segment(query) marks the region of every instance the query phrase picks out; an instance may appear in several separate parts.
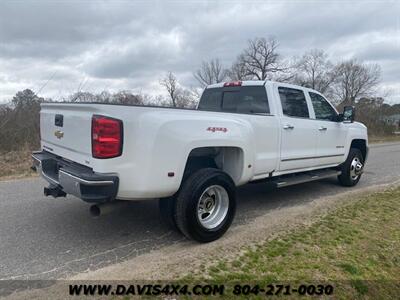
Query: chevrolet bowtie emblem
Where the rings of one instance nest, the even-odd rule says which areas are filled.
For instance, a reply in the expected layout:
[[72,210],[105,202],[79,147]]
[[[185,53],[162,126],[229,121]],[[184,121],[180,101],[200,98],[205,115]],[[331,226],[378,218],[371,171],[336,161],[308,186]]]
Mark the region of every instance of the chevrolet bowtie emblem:
[[63,138],[64,134],[62,131],[58,130],[54,132],[54,135],[59,139]]

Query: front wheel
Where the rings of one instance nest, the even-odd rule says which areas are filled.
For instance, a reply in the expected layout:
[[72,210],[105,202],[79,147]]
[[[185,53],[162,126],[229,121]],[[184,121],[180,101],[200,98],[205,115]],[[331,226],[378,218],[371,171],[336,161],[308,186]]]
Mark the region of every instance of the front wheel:
[[178,228],[186,237],[191,238],[200,242],[210,242],[215,240],[222,236],[228,229],[231,224],[235,214],[236,208],[235,185],[229,175],[217,169],[211,168],[205,168],[192,173],[183,183],[180,191],[176,199],[175,214],[175,221]]
[[348,156],[346,160],[341,167],[341,175],[338,176],[338,179],[341,185],[346,186],[355,186],[359,181],[363,172],[364,162],[363,156],[360,150],[355,148],[351,148]]

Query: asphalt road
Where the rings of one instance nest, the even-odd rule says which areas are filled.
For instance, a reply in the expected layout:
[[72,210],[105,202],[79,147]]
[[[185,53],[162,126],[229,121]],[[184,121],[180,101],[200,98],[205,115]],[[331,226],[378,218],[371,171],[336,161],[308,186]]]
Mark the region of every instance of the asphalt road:
[[[55,199],[43,197],[44,180],[38,178],[0,182],[0,279],[57,279],[88,270],[92,270],[137,256],[152,250],[185,240],[180,234],[167,230],[159,220],[157,201],[133,202],[107,215],[95,219],[90,217],[88,211],[89,205],[73,197]],[[333,178],[272,191],[266,184],[250,184],[240,188],[238,195],[239,202],[238,211],[233,226],[249,222],[255,217],[275,209],[282,209],[329,195],[337,194],[347,190],[337,184],[336,179]],[[377,184],[394,182],[400,178],[400,143],[392,144],[373,145],[370,150],[370,154],[365,173],[355,190]]]

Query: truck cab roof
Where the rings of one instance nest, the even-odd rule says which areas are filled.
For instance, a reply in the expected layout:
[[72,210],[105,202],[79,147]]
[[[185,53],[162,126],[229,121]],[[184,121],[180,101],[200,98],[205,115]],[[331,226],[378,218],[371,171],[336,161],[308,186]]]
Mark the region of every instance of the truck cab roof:
[[226,87],[243,86],[263,86],[268,84],[266,83],[273,84],[278,84],[281,86],[290,88],[299,89],[306,91],[315,93],[325,97],[325,96],[318,91],[310,88],[290,83],[285,82],[281,82],[270,80],[248,80],[244,81],[234,81],[222,82],[206,86],[205,89],[218,88]]
[[223,82],[212,84],[207,86],[206,89],[211,88],[216,88],[223,87],[227,84],[239,83],[239,82],[241,83],[240,86],[263,86],[268,81],[258,80],[249,80],[247,81],[241,81]]

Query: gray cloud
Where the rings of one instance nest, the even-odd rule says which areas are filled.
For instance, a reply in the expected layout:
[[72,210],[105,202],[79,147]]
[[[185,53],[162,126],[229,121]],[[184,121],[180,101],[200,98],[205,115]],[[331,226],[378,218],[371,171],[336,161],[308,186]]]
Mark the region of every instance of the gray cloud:
[[400,45],[397,45],[391,41],[390,37],[388,40],[379,41],[371,43],[368,47],[363,48],[356,56],[363,60],[386,61],[394,60],[395,61],[399,59],[400,53],[399,54],[400,49]]
[[248,40],[256,36],[275,36],[280,43],[279,50],[284,57],[299,55],[309,48],[321,48],[327,51],[333,61],[353,57],[382,64],[382,89],[386,86],[396,91],[392,98],[400,99],[399,91],[400,57],[400,4],[396,2],[385,3],[365,1],[343,2],[290,1],[286,2],[177,2],[147,1],[138,2],[118,1],[6,1],[0,2],[0,101],[8,99],[20,89],[27,88],[37,89],[45,85],[41,93],[49,97],[61,97],[76,90],[82,82],[88,91],[97,92],[105,88],[113,90],[126,89],[157,93],[161,91],[157,81],[167,71],[174,71],[184,86],[196,85],[192,73],[204,59],[218,57],[226,65],[231,64]]

